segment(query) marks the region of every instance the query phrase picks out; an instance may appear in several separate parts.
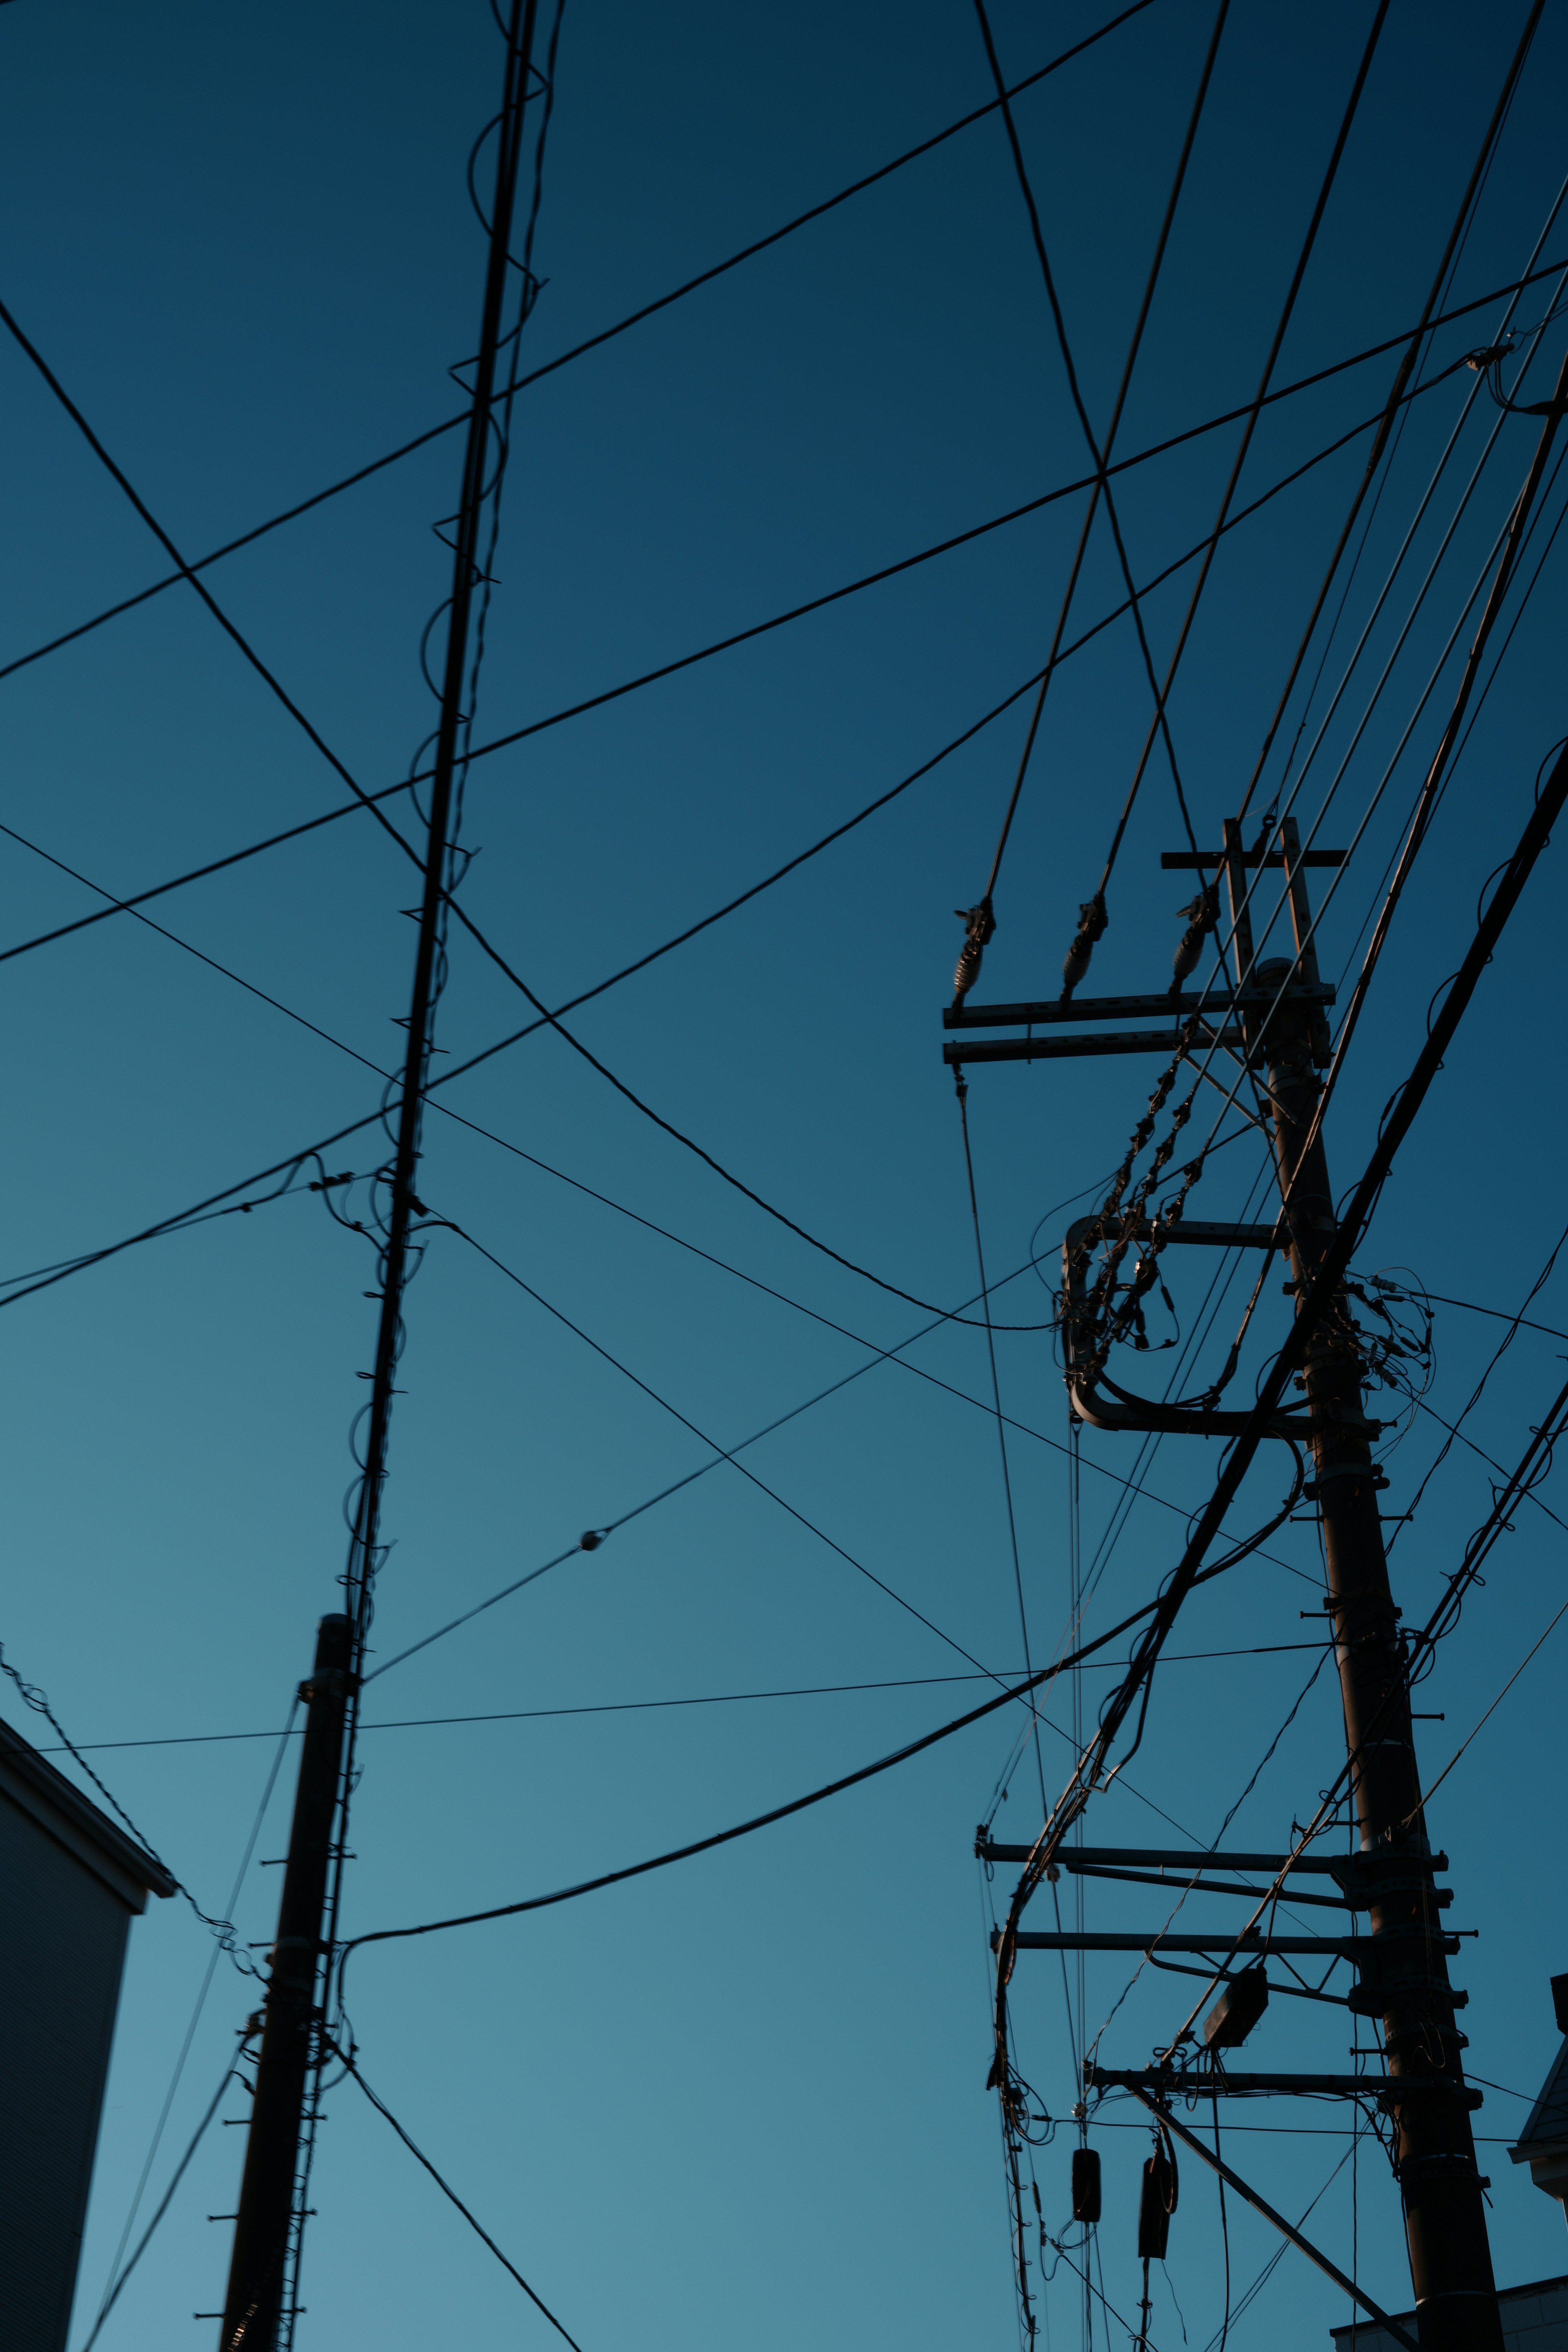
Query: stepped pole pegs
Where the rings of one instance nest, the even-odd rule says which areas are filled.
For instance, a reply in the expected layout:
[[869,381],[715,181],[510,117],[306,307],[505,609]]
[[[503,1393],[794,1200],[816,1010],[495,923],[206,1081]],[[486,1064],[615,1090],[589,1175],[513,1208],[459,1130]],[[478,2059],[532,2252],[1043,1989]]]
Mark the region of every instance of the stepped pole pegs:
[[1160,2148],[1145,2161],[1142,2171],[1138,2231],[1138,2254],[1144,2261],[1164,2261],[1166,2253],[1170,2221],[1177,2204],[1178,2182],[1174,2163]]

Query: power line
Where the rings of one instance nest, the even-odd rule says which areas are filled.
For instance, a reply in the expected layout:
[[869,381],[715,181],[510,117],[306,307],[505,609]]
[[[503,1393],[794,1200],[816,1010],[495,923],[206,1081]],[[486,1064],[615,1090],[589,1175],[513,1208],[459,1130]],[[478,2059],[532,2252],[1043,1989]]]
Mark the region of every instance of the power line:
[[[418,1937],[549,1907],[696,1856],[790,1817],[898,1766],[1013,1703],[1028,1699],[1032,1691],[1104,1647],[1151,1614],[1160,1603],[1149,1603],[1077,1651],[1039,1670],[1026,1681],[1005,1689],[968,1712],[870,1764],[749,1820],[673,1850],[552,1893],[468,1915],[361,1935],[339,1945],[339,1996],[342,2000],[342,1970],[350,1955],[366,1945]],[[1203,1581],[1232,1568],[1250,1547],[1201,1572]]]
[[1111,842],[1094,904],[1102,903],[1139,789],[1188,640],[1260,415],[1268,402],[1268,386],[1289,324],[1386,17],[1390,0],[1379,0],[1363,51],[1253,401],[1250,405],[1218,510],[1158,698],[1156,720],[1148,732]]
[[960,966],[969,985],[978,976],[979,954],[984,943],[974,918],[990,915],[990,903],[1043,712],[1046,694],[1081,571],[1100,499],[1103,495],[1148,681],[1167,749],[1179,804],[1192,847],[1196,846],[1147,636],[1106,469],[1121,417],[1173,222],[1230,2],[1220,0],[1189,121],[1102,447],[1093,431],[1079,383],[1035,197],[1005,85],[984,0],[974,0],[977,16],[1040,268],[1073,404],[1096,467],[1096,478],[1062,598],[1045,672],[1034,708],[985,891],[970,919],[969,945],[976,951],[968,966]]
[[239,2058],[244,2055],[259,2027],[254,2019],[243,2033],[236,2056],[227,2063],[217,2089],[176,2167],[162,2200],[130,2259],[118,2273],[80,2351],[90,2352],[115,2302],[165,2216],[180,2183],[213,2119],[230,2082],[237,2077]]
[[[120,2267],[186,2063],[216,1969],[221,1946],[215,1940],[118,2244],[92,2331],[80,2351],[88,2352],[131,2269],[121,2272]],[[300,1702],[296,1696],[284,1727],[275,1735],[278,1744],[225,1907],[226,1916],[231,1916],[239,1900],[294,1727]],[[76,1753],[115,1746],[152,1744],[92,1742]],[[205,2126],[200,2128],[171,2185],[171,2192]],[[168,2205],[166,2197],[153,2227]]]
[[357,2044],[346,2052],[330,2036],[325,2037],[331,2049],[366,2097],[447,2199],[562,2338],[577,2352],[582,2348],[493,2239],[365,2079],[357,2063]]
[[1534,808],[1410,1074],[1396,1091],[1363,1173],[1299,1307],[1294,1326],[1258,1387],[1257,1402],[1237,1439],[1188,1545],[1155,1604],[1154,1622],[1142,1636],[1123,1682],[1102,1709],[1098,1730],[1040,1833],[1012,1900],[998,1954],[994,2084],[1010,2096],[1011,2072],[1006,2042],[1006,1990],[1016,1949],[1017,1920],[1072,1822],[1084,1811],[1115,1738],[1142,1690],[1139,1733],[1148,1707],[1148,1689],[1166,1634],[1194,1584],[1218,1517],[1227,1508],[1268,1427],[1289,1377],[1300,1366],[1317,1327],[1333,1297],[1375,1205],[1395,1156],[1442,1065],[1442,1058],[1568,796],[1568,751],[1563,752]]
[[1266,763],[1361,509],[1387,444],[1424,340],[1426,323],[1436,310],[1494,153],[1544,6],[1544,0],[1534,0],[1486,131],[1425,305],[1421,323],[1412,336],[1394,375],[1386,409],[1307,622],[1237,818],[1243,820]]
[[[435,1717],[393,1719],[360,1724],[361,1736],[382,1731],[543,1720],[636,1712],[647,1712],[824,1696],[854,1695],[995,1679],[990,1674],[976,1672],[822,1685],[798,1686],[620,1702],[602,1702],[569,1706],[487,1712]],[[232,1731],[197,1735],[166,1735],[140,1738],[81,1743],[81,1752],[229,1743],[300,1736],[287,1727],[282,1734],[272,1730]],[[1165,1654],[1163,1664],[1269,1655],[1319,1648],[1322,1644],[1310,1642],[1255,1645],[1199,1653]],[[1092,1662],[1109,1671],[1117,1671],[1109,1662]],[[67,1752],[43,1748],[37,1753]]]
[[116,484],[234,645],[289,716],[358,799],[374,814],[385,833],[417,865],[418,856],[371,795],[365,794],[343,761],[340,759],[181,554],[175,543],[89,425],[87,418],[5,303],[0,300],[0,319]]
[[[469,759],[480,758],[574,719],[689,667],[785,625],[1008,525],[1095,483],[1087,476],[798,605],[700,648],[468,751]],[[110,906],[0,950],[1,963],[142,906],[152,899],[213,876],[416,789],[432,772],[418,768],[400,782],[367,792],[353,783],[355,798],[139,892],[114,898]],[[719,919],[866,821],[1006,712],[1047,674],[1037,671],[916,770],[741,897],[616,977],[625,977]],[[1226,520],[1225,530],[1232,530],[1379,422],[1380,411],[1341,434]],[[1080,651],[1131,609],[1131,598],[1110,608],[1076,639],[1052,655],[1057,666]],[[1204,552],[1207,540],[1198,541],[1143,583],[1135,594],[1144,597]],[[1436,387],[1464,361],[1458,362],[1406,395],[1409,401]],[[1177,446],[1173,441],[1147,455]]]
[[[522,391],[650,318],[778,243],[994,112],[1000,101],[994,100],[958,119],[942,131],[762,237],[535,369],[518,377],[511,390]],[[468,423],[469,411],[466,408],[227,542],[0,667],[0,679],[66,646],[223,560]],[[1009,96],[1016,96],[1054,73],[1154,2],[1137,0],[1098,29],[1010,88]]]
[[704,1433],[698,1425],[468,1233],[453,1221],[440,1220],[449,1230],[634,1385],[799,1523],[965,1660],[986,1675],[991,1672],[969,1651],[766,1483]]

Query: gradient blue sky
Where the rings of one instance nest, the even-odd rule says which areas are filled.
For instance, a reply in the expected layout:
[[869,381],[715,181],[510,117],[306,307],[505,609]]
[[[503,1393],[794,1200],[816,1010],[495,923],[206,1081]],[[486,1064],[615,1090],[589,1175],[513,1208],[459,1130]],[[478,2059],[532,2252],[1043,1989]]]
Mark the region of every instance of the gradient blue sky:
[[[585,2347],[1007,2345],[1015,2336],[995,2105],[985,2092],[989,1967],[972,1834],[1014,1738],[995,1721],[833,1805],[676,1872],[532,1919],[364,1955],[352,2000],[367,2074]],[[472,347],[483,244],[463,161],[499,88],[499,42],[481,0],[443,9],[19,2],[0,13],[0,291],[183,549],[203,551],[451,412],[445,373]],[[994,116],[807,231],[522,396],[479,731],[504,732],[1048,489],[1082,471],[1080,446],[1000,124]],[[366,1249],[306,1196],[125,1254],[4,1316],[7,1654],[83,1742],[277,1731],[342,1568],[349,1429],[374,1341]],[[731,897],[951,739],[1038,663],[1078,526],[1076,501],[479,765],[466,902],[531,985],[560,1001]],[[878,819],[581,1018],[581,1034],[630,1086],[847,1255],[921,1297],[957,1303],[975,1287],[952,1089],[938,1019],[959,940],[952,909],[977,895],[1022,728],[1016,709]],[[968,0],[784,12],[568,0],[538,253],[534,360],[565,348],[928,134],[991,93]],[[181,1208],[374,1106],[378,1081],[332,1046],[144,927],[121,918],[6,965],[7,1233],[13,1271],[89,1249]],[[348,1924],[353,1930],[469,1908],[614,1866],[781,1801],[959,1711],[976,1682],[651,1712],[378,1731],[365,1738]],[[395,1720],[967,1674],[965,1660],[736,1471],[723,1466],[376,1686],[370,1719]],[[389,1655],[708,1458],[700,1443],[450,1235],[410,1296],[377,1638]],[[121,894],[335,804],[342,786],[189,593],[169,594],[1,684],[3,823]],[[1132,451],[1252,391],[1372,16],[1236,0],[1121,443]],[[722,1446],[866,1361],[866,1351],[437,1114],[420,1190]],[[883,1366],[746,1457],[779,1496],[988,1667],[1017,1664],[1020,1640],[982,1341],[971,1329],[922,1341],[912,1360],[968,1396]],[[1543,864],[1380,1206],[1361,1265],[1408,1266],[1435,1292],[1514,1307],[1556,1240],[1561,847]],[[451,509],[456,436],[437,443],[211,575],[214,591],[364,783],[389,782],[427,730],[416,659],[447,559],[429,525]],[[1395,0],[1281,362],[1285,379],[1415,319],[1525,10]],[[1108,414],[1213,12],[1157,3],[1018,103],[1022,130],[1090,411]],[[1532,2094],[1555,2046],[1546,1977],[1568,1958],[1552,1790],[1560,1780],[1563,1633],[1550,1643],[1443,1786],[1432,1832],[1453,1858],[1454,1920],[1481,1930],[1457,1973],[1478,2074]],[[1347,1185],[1563,725],[1562,555],[1554,552],[1425,851],[1334,1106],[1331,1157]],[[549,2341],[542,2323],[350,2085],[333,2095],[312,2194],[302,2345]],[[362,817],[166,899],[159,922],[374,1063],[390,1067],[408,985],[410,882],[397,854]],[[450,1091],[453,1109],[882,1348],[922,1318],[786,1234],[635,1113],[556,1039],[517,1047]],[[983,996],[1047,993],[1121,802],[1149,708],[1126,625],[1062,671],[998,896]],[[1330,460],[1226,543],[1171,716],[1198,824],[1236,806],[1362,460]],[[167,567],[21,353],[0,347],[6,560],[0,565],[0,662],[134,591]],[[993,1272],[1025,1265],[1116,1161],[1152,1064],[1005,1067],[975,1073],[969,1107]],[[1157,1688],[1144,1750],[1091,1820],[1104,1840],[1208,1842],[1300,1694],[1304,1649],[1182,1664]],[[79,2295],[79,2347],[115,2252],[204,1972],[209,1945],[187,1910],[162,1905],[134,1930]],[[209,1910],[226,1897],[274,1741],[110,1748],[94,1759]],[[1434,1776],[1563,1597],[1562,1529],[1521,1513],[1423,1703]],[[1348,838],[1453,627],[1526,465],[1535,427],[1508,419],[1347,772],[1328,833]],[[215,2128],[100,2341],[119,2352],[208,2340],[242,2135]],[[1564,173],[1568,23],[1551,5],[1458,269],[1458,299],[1522,268]],[[1065,1406],[1048,1337],[999,1341],[1031,1635],[1047,1655],[1068,1595]],[[1158,853],[1181,842],[1168,776],[1152,770],[1094,966],[1105,990],[1163,986],[1185,889]],[[1300,1643],[1316,1582],[1310,1528],[1298,1527],[1190,1604],[1173,1653]],[[1312,711],[1320,712],[1475,379],[1462,370],[1412,412]],[[1214,1451],[1169,1442],[1109,1559],[1089,1629],[1135,1607],[1206,1489]],[[1128,478],[1120,508],[1141,577],[1195,540],[1235,444],[1220,434]],[[1331,1677],[1319,1680],[1230,1834],[1273,1847],[1334,1775],[1342,1729]],[[1494,2246],[1504,2282],[1565,2268],[1562,2213],[1507,2163],[1524,2108],[1485,2103]],[[1457,1447],[1397,1544],[1398,1598],[1423,1616],[1489,1495],[1488,1464]],[[1269,2107],[1233,2159],[1296,2213],[1350,2144],[1339,2109]],[[1325,967],[1352,969],[1455,666],[1408,748],[1324,928]],[[1154,2340],[1205,2345],[1220,2316],[1217,2210],[1190,2168]],[[1245,497],[1378,407],[1385,358],[1271,411]],[[1510,1463],[1560,1382],[1562,1343],[1524,1332],[1468,1425]],[[152,2171],[159,2195],[251,2003],[220,1967]],[[1060,2116],[1074,2097],[1059,1979],[1027,1956],[1015,1981],[1020,2063]],[[1292,2255],[1232,2334],[1288,2352],[1351,2315]],[[1106,2107],[1108,2299],[1131,2312],[1137,2167],[1147,2151],[1126,2107]],[[1361,2275],[1387,2305],[1408,2296],[1395,2189],[1364,2141],[1355,2162]],[[0,945],[98,902],[15,840],[0,853]],[[521,1024],[520,999],[460,942],[440,1041],[456,1058]],[[1249,2050],[1270,2065],[1342,2066],[1343,2012],[1278,2000]],[[1103,11],[997,1],[998,45],[1019,76],[1103,21]],[[1502,1327],[1440,1307],[1433,1404],[1452,1417]],[[1139,1979],[1100,2045],[1136,2063],[1184,2014],[1181,1986]],[[1497,415],[1483,390],[1390,609],[1396,624]],[[1131,1466],[1129,1441],[1086,1438],[1083,1526],[1091,1550]],[[1376,635],[1309,782],[1315,810],[1392,643]],[[1239,1213],[1262,1175],[1238,1142],[1194,1195],[1193,1213]],[[1391,1507],[1414,1490],[1441,1429],[1420,1417],[1390,1464]],[[1349,2266],[1352,2165],[1309,2226]],[[1066,2221],[1069,2129],[1037,2159],[1048,2227]],[[1230,2210],[1239,2294],[1277,2242]],[[276,1873],[248,1873],[235,1914],[265,1938]],[[1007,1320],[1039,1323],[1050,1298],[1031,1273],[1002,1293]],[[1080,594],[1091,619],[1121,593],[1099,541]],[[1500,304],[1444,332],[1437,364],[1490,336]],[[1246,1286],[1232,1278],[1200,1376],[1224,1355]],[[1149,1903],[1096,1891],[1090,1916],[1148,1925]],[[1078,2341],[1066,2272],[1048,2297],[1052,2342]],[[1267,1461],[1236,1524],[1265,1517],[1281,1490]],[[1128,1971],[1088,1970],[1090,2032]],[[1038,1826],[1023,1770],[999,1832]],[[1285,1328],[1268,1285],[1247,1367]],[[1159,646],[1179,622],[1179,583],[1150,602]],[[1188,1328],[1212,1265],[1177,1268]],[[280,1853],[287,1771],[258,1855]],[[1549,1286],[1532,1312],[1563,1326],[1568,1296]],[[1555,281],[1531,289],[1518,323],[1547,311]]]

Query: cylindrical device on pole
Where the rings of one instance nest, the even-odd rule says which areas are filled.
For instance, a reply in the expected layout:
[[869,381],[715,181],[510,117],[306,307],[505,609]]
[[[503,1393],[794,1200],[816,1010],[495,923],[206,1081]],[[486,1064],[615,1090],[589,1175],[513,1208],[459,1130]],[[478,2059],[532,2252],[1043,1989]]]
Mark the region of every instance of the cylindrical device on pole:
[[[1358,1905],[1369,1914],[1372,1936],[1360,1946],[1352,2011],[1381,2018],[1388,2074],[1446,2078],[1441,2086],[1389,2097],[1397,2124],[1397,2161],[1422,2352],[1503,2352],[1479,2173],[1464,2089],[1455,1996],[1448,1980],[1417,1773],[1405,1653],[1389,1583],[1363,1381],[1363,1358],[1343,1293],[1315,1332],[1300,1378],[1308,1397],[1318,1508],[1360,1841]],[[1260,1042],[1268,1074],[1274,1148],[1298,1298],[1304,1296],[1335,1234],[1334,1202],[1321,1134],[1311,1137],[1320,1093],[1310,1003],[1285,995]],[[1318,976],[1299,870],[1290,891],[1299,961],[1260,964],[1256,979],[1268,994]],[[1226,825],[1233,908],[1242,896],[1239,829]],[[1288,866],[1300,852],[1294,821],[1286,819],[1279,834]]]
[[1072,2150],[1071,2164],[1071,2209],[1073,2221],[1088,2226],[1098,2224],[1101,2217],[1101,2169],[1099,2151],[1087,2146]]
[[352,1621],[335,1613],[320,1621],[313,1673],[301,1690],[307,1715],[276,1942],[272,1950],[256,2083],[220,2340],[220,2352],[275,2352],[282,2323],[301,2123],[318,2020],[318,1992],[324,1956],[322,1930],[349,1694]]

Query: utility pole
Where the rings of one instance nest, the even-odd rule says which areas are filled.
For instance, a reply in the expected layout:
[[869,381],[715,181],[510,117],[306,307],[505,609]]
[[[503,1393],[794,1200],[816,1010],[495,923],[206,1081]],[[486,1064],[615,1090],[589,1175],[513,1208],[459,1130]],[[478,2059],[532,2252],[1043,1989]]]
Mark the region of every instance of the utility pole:
[[[1352,1959],[1359,1979],[1345,1998],[1350,2013],[1381,2019],[1387,2071],[1380,2076],[1253,2075],[1235,2080],[1255,2091],[1363,2098],[1372,2084],[1396,2122],[1396,2158],[1422,2352],[1503,2352],[1470,2112],[1481,2095],[1465,2084],[1455,2012],[1468,1999],[1449,1983],[1445,1955],[1459,1948],[1439,1917],[1450,1895],[1434,1883],[1447,1861],[1427,1844],[1413,1740],[1407,1656],[1389,1585],[1371,1441],[1380,1427],[1365,1414],[1364,1355],[1342,1284],[1304,1345],[1303,1409],[1275,1413],[1274,1433],[1306,1437],[1316,1475],[1306,1491],[1318,1504],[1360,1852],[1347,1858],[1191,1854],[1058,1846],[1055,1861],[1071,1874],[1133,1880],[1174,1867],[1207,1891],[1250,1900],[1258,1889],[1203,1876],[1223,1862],[1247,1871],[1329,1873],[1345,1910],[1368,1914],[1371,1932],[1284,1937],[1268,1935],[1008,1931],[1016,1949],[1207,1951],[1234,1994],[1238,1965],[1273,1951]],[[1097,1242],[1140,1248],[1133,1292],[1154,1277],[1144,1244],[1288,1250],[1299,1314],[1339,1239],[1321,1132],[1322,1068],[1331,1059],[1325,1009],[1335,997],[1318,970],[1305,869],[1342,865],[1343,852],[1303,848],[1289,815],[1246,849],[1237,819],[1226,822],[1222,851],[1166,853],[1163,866],[1224,872],[1229,897],[1237,978],[1184,996],[1180,950],[1175,985],[1164,995],[948,1007],[942,1021],[949,1032],[1025,1027],[1023,1038],[952,1037],[943,1049],[948,1065],[1171,1052],[1194,1062],[1228,1048],[1263,1080],[1282,1213],[1275,1225],[1244,1226],[1117,1213],[1079,1221],[1064,1244],[1063,1339],[1069,1397],[1076,1415],[1103,1428],[1237,1435],[1252,1417],[1202,1402],[1177,1407],[1138,1397],[1107,1377],[1085,1317],[1084,1268]],[[1247,877],[1262,866],[1284,870],[1295,956],[1255,963]],[[1230,2084],[1224,2074],[1177,2074],[1170,2057],[1136,2076],[1089,2065],[1085,2088],[1131,2087],[1161,2113],[1181,2089],[1219,2096]],[[1249,2188],[1226,2177],[1401,2342],[1410,2338]],[[1032,1862],[1032,1848],[998,1846],[984,1832],[975,1850],[987,1861]],[[1255,2020],[1220,2031],[1224,2000],[1205,2026],[1205,2042],[1239,2042]],[[1173,1025],[1112,1030],[1091,1025],[1153,1016]]]
[[[1467,2041],[1455,2026],[1457,1996],[1449,1984],[1415,1758],[1405,1654],[1391,1591],[1370,1442],[1378,1426],[1366,1417],[1360,1351],[1343,1291],[1310,1341],[1299,1383],[1306,1392],[1329,1600],[1361,1849],[1357,1864],[1372,1933],[1356,1952],[1361,1981],[1350,1998],[1354,2012],[1380,2017],[1397,2137],[1396,2161],[1423,2352],[1501,2352],[1502,2339],[1479,2176],[1459,2055]],[[1315,1066],[1328,1058],[1326,1027],[1295,989],[1316,985],[1318,973],[1297,825],[1288,817],[1280,829],[1297,961],[1267,961],[1255,972],[1240,826],[1225,824],[1226,872],[1240,977],[1282,997],[1258,1038],[1257,1014],[1241,1016],[1266,1061],[1272,1139],[1298,1305],[1305,1297],[1335,1234],[1334,1200],[1317,1112],[1321,1084]],[[1420,2090],[1396,2091],[1401,2074],[1423,2077]]]
[[276,1941],[271,1953],[254,2098],[220,2341],[221,2352],[272,2352],[279,2337],[304,2102],[313,2058],[325,1952],[322,1928],[343,1752],[353,1631],[349,1616],[336,1613],[320,1621],[312,1676],[300,1689],[307,1715]]
[[[380,1519],[415,1220],[425,1214],[416,1192],[425,1093],[445,964],[445,919],[452,879],[457,787],[463,768],[474,592],[484,583],[482,518],[499,486],[497,409],[506,395],[499,378],[512,259],[510,249],[538,0],[511,0],[502,29],[507,42],[485,289],[456,528],[439,723],[435,740],[417,938],[394,1155],[375,1181],[385,1204],[378,1272],[378,1328],[363,1465],[344,1580],[350,1612],[321,1620],[280,1916],[267,1997],[258,2084],[237,2214],[219,2352],[275,2352],[289,2340],[300,2211],[300,2134],[313,2114],[322,2063],[325,1969],[338,1920],[362,1671],[381,1552]],[[521,332],[530,299],[524,283],[516,332]]]

